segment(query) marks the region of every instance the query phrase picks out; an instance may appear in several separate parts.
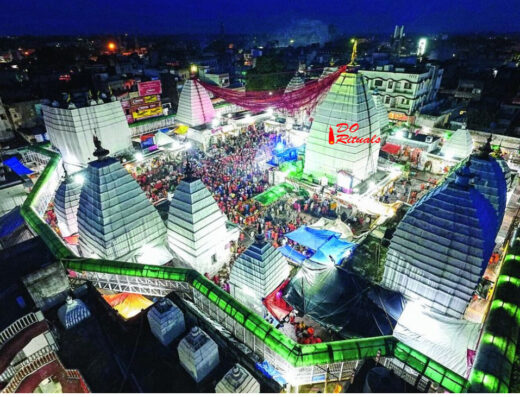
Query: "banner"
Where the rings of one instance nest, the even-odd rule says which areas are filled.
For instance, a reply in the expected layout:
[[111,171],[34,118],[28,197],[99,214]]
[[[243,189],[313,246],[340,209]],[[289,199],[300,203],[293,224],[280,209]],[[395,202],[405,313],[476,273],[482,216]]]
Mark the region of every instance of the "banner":
[[132,113],[134,120],[140,120],[151,117],[160,116],[163,114],[161,105],[156,107],[145,109],[135,109]]
[[143,97],[136,97],[138,98],[133,98],[130,100],[130,104],[133,106],[141,105],[144,104],[144,100]]
[[161,103],[159,102],[155,102],[153,103],[143,104],[136,106],[132,106],[131,108],[131,112],[145,110],[154,108],[159,107],[161,107]]
[[138,90],[139,96],[141,96],[158,95],[162,93],[161,81],[159,80],[152,80],[154,81],[143,82],[139,82],[138,85]]
[[160,101],[160,96],[158,95],[148,95],[150,96],[139,97],[131,99],[130,102],[131,105],[134,106],[145,104],[155,103]]
[[408,117],[406,114],[395,112],[389,112],[388,114],[388,118],[391,120],[404,121],[404,122],[408,121]]
[[144,103],[151,103],[160,101],[160,96],[158,95],[148,95],[150,96],[145,96],[143,97]]

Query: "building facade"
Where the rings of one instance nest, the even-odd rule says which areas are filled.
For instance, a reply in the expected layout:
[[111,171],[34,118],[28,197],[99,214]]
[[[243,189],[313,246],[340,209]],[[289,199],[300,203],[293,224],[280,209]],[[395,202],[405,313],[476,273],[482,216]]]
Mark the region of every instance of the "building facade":
[[439,90],[444,70],[433,64],[428,64],[422,68],[415,68],[411,69],[403,67],[395,67],[392,65],[378,66],[375,70],[360,70],[359,73],[363,75],[368,87],[372,91],[377,89],[377,94],[381,97],[382,101],[389,113],[389,119],[395,121],[413,122],[415,112],[421,109],[421,107],[435,100],[437,94]]
[[9,140],[15,137],[14,136],[14,135],[12,126],[7,115],[7,114],[6,110],[0,98],[0,142]]

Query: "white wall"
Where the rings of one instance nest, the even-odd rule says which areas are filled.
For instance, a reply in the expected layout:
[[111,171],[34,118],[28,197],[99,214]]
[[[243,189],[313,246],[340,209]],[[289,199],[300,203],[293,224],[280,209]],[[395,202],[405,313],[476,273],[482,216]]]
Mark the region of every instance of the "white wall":
[[51,142],[61,153],[67,169],[72,172],[84,167],[91,161],[95,160],[93,153],[95,149],[93,139],[94,133],[100,139],[103,147],[109,150],[112,155],[131,149],[131,134],[123,111],[119,101],[106,103],[75,109],[65,109],[42,105],[45,124]]

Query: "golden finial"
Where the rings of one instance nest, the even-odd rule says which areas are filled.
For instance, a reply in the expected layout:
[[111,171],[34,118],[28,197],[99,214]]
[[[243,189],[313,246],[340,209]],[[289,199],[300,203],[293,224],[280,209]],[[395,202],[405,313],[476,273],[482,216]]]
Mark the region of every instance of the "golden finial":
[[354,66],[355,64],[355,60],[357,56],[357,46],[358,42],[357,39],[351,39],[352,44],[353,42],[353,47],[351,55],[351,60],[348,66]]

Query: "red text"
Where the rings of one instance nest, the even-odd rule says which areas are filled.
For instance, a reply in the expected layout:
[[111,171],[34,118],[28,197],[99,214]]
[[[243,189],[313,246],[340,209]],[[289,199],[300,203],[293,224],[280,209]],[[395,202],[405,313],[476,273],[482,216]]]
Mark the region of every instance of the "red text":
[[334,132],[331,126],[329,128],[329,144],[343,143],[344,144],[368,143],[373,144],[380,143],[380,137],[374,135],[370,138],[360,138],[356,136],[344,134],[342,133],[347,132],[354,133],[360,128],[358,123],[353,124],[349,127],[348,123],[338,123],[337,126],[337,134],[338,135],[334,136]]

